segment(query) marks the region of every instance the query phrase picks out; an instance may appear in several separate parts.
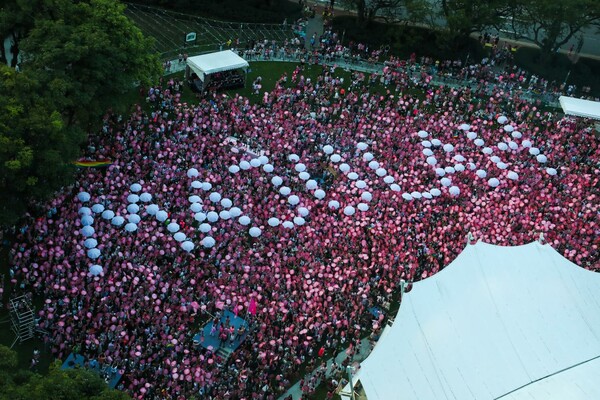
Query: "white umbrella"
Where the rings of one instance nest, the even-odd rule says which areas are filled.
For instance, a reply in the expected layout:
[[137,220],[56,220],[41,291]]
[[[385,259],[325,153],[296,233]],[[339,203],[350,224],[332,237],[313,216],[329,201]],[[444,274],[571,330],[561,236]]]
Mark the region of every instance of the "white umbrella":
[[125,225],[125,230],[128,232],[133,232],[137,230],[138,228],[136,224],[130,222]]
[[340,207],[340,203],[336,200],[332,200],[328,202],[328,207],[332,209],[338,209]]
[[190,168],[187,172],[187,176],[190,178],[199,176],[199,171],[195,168]]
[[105,208],[104,205],[100,204],[94,204],[91,208],[94,213],[101,213],[103,212]]
[[358,174],[354,172],[350,172],[347,176],[350,180],[357,180],[359,176],[358,175]]
[[369,202],[371,201],[373,197],[371,193],[369,192],[363,192],[361,195],[361,199],[364,201]]
[[191,211],[195,212],[196,213],[201,212],[203,208],[202,204],[198,203],[192,203],[190,206]]
[[380,177],[385,177],[383,176],[387,175],[387,170],[383,168],[378,168],[376,171],[376,175],[378,175]]
[[103,268],[99,265],[93,265],[89,267],[89,271],[91,275],[96,276],[102,274],[103,270]]
[[129,196],[128,194],[127,201],[130,203],[137,203],[140,199],[138,195],[134,194],[130,194]]
[[167,225],[167,230],[172,233],[178,232],[180,228],[179,224],[176,223],[176,222],[172,222]]
[[131,214],[136,214],[138,213],[140,208],[137,204],[133,203],[132,203],[127,206],[127,211]]
[[444,171],[449,174],[454,174],[456,171],[454,167],[448,166],[449,167],[445,167]]
[[301,163],[299,163],[294,166],[295,170],[300,173],[300,172],[304,172],[306,169],[306,168],[305,164]]
[[100,250],[96,248],[92,248],[87,251],[87,256],[91,259],[95,259],[99,258],[101,254]]
[[478,138],[474,140],[474,144],[479,147],[480,147],[484,146],[485,142],[480,138]]
[[414,200],[413,199],[413,198],[411,194],[407,193],[403,193],[402,196],[402,198],[408,201]]
[[388,175],[383,178],[385,179],[383,179],[386,184],[391,184],[395,182],[395,178],[393,176],[389,175]]
[[357,188],[362,189],[363,189],[367,186],[366,182],[362,180],[357,180],[355,184]]
[[201,212],[196,212],[194,216],[194,219],[199,222],[203,222],[207,218],[205,213]]
[[322,189],[318,189],[314,192],[314,196],[318,199],[323,199],[326,195],[325,191],[322,190]]
[[293,205],[297,205],[300,201],[299,197],[295,195],[290,195],[288,199],[289,204]]
[[467,132],[467,137],[468,139],[473,140],[477,138],[477,133],[473,132]]
[[211,192],[209,196],[209,200],[214,203],[219,203],[222,197],[220,193],[216,192]]
[[157,211],[155,216],[158,221],[162,222],[166,221],[168,217],[168,213],[167,212],[163,210],[158,210],[160,211]]
[[423,154],[428,157],[431,156],[433,156],[434,153],[433,152],[430,148],[424,148],[422,151]]
[[465,157],[459,154],[457,154],[452,158],[456,161],[460,163],[461,162],[462,162],[466,161]]
[[465,131],[467,131],[472,127],[468,124],[464,123],[459,126],[459,129]]
[[269,162],[269,158],[267,157],[268,156],[262,155],[258,157],[258,160],[262,163],[260,164],[265,165]]
[[497,146],[500,150],[504,151],[508,150],[508,146],[507,143],[503,142],[499,142]]
[[306,188],[309,190],[313,190],[317,188],[318,186],[317,182],[314,180],[308,180],[306,183]]
[[487,155],[489,155],[493,154],[493,149],[489,147],[484,147],[482,150],[483,153]]
[[498,116],[497,122],[500,124],[504,124],[508,122],[508,118],[505,116],[500,116],[499,118]]
[[454,150],[454,146],[452,144],[448,144],[448,143],[443,145],[443,150],[446,152],[452,152]]
[[426,160],[427,164],[428,164],[433,166],[437,164],[437,159],[435,157],[431,156],[429,158],[428,156]]
[[298,175],[300,179],[305,181],[309,179],[310,179],[310,174],[306,172],[302,172]]
[[446,187],[448,187],[450,186],[452,182],[450,181],[452,180],[446,177],[445,177],[441,179],[441,184]]
[[199,181],[196,180],[191,183],[192,188],[199,189],[202,187],[202,183]]
[[84,246],[89,249],[94,248],[96,247],[98,243],[96,239],[92,238],[89,238],[84,241]]
[[305,217],[309,215],[309,211],[308,208],[304,207],[299,207],[298,210],[297,210],[300,216]]
[[421,193],[423,198],[428,199],[432,199],[433,197],[431,193],[429,192],[423,192]]
[[232,217],[237,218],[235,217],[239,217],[242,213],[241,209],[237,207],[232,207],[229,211]]
[[78,211],[78,214],[83,216],[86,215],[90,215],[92,214],[92,210],[88,207],[80,207]]
[[142,190],[142,186],[138,183],[134,183],[130,186],[130,190],[135,193],[140,192]]
[[426,148],[430,148],[432,145],[432,143],[430,141],[426,140],[421,142],[421,145]]
[[299,156],[295,154],[291,154],[288,156],[288,160],[292,162],[298,162],[299,160]]
[[363,142],[358,142],[356,146],[358,150],[359,150],[363,151],[367,149],[368,145],[367,144]]
[[460,194],[460,190],[459,187],[455,186],[451,186],[449,189],[449,193],[453,196],[458,196]]
[[490,159],[493,163],[497,164],[502,161],[501,160],[498,156],[494,156],[490,157]]
[[215,239],[209,236],[208,236],[204,238],[201,243],[202,243],[203,247],[208,248],[212,248],[215,244],[216,243]]
[[524,148],[531,148],[532,144],[532,142],[528,140],[523,140],[522,143],[521,143]]
[[251,223],[251,219],[247,216],[243,215],[240,218],[239,216],[239,220],[238,220],[240,224],[246,226],[250,224]]
[[463,164],[455,164],[454,168],[455,170],[456,171],[461,172],[465,170],[465,168]]
[[146,206],[146,212],[150,215],[156,215],[156,214],[159,210],[159,209],[158,205],[154,204],[153,204]]
[[226,198],[222,198],[220,202],[221,206],[227,209],[231,208],[233,204],[231,200],[232,199]]
[[102,218],[106,220],[108,220],[112,219],[115,215],[115,213],[111,210],[106,210],[102,212]]
[[488,181],[488,185],[491,187],[497,187],[500,183],[498,179],[496,178],[490,178]]
[[274,166],[270,164],[267,164],[263,165],[263,170],[268,173],[270,173],[274,171]]
[[242,170],[249,170],[251,167],[250,163],[244,160],[242,160],[239,164],[239,168]]
[[291,229],[294,228],[294,223],[290,221],[284,221],[282,224],[283,227],[287,229]]
[[81,192],[77,194],[78,199],[82,202],[86,202],[89,201],[91,197],[89,193],[87,192]]
[[498,164],[497,162],[497,166],[498,168],[503,170],[508,168],[508,165],[503,162],[499,162]]
[[274,217],[270,218],[269,217],[268,224],[269,226],[274,227],[278,226],[280,224],[280,220],[278,218]]
[[202,201],[200,197],[197,195],[193,195],[187,198],[190,203],[198,203]]
[[231,215],[229,211],[227,210],[221,210],[223,211],[219,212],[219,217],[223,220],[229,220],[231,217]]
[[540,154],[536,156],[537,161],[540,163],[546,163],[547,161],[547,157],[545,155],[541,154]]
[[411,197],[413,197],[415,199],[421,199],[422,197],[421,193],[419,192],[415,191],[410,193]]
[[372,153],[368,152],[367,152],[363,154],[363,159],[368,162],[372,160],[373,160],[374,157]]
[[346,206],[343,211],[345,215],[350,216],[354,215],[355,211],[355,208],[352,206]]
[[92,216],[88,215],[85,215],[81,217],[81,222],[82,226],[89,226],[93,224],[94,222],[94,220]]
[[435,188],[434,188],[429,191],[432,195],[432,196],[436,196],[436,197],[441,195],[441,191],[439,189]]
[[256,158],[252,159],[251,158],[250,165],[255,168],[256,168],[261,166],[262,164],[260,160]]
[[137,214],[131,214],[127,216],[128,221],[131,223],[137,224],[141,221],[141,217]]
[[239,166],[235,165],[230,165],[228,169],[230,173],[234,173],[234,174],[239,172],[240,168]]
[[482,179],[487,177],[487,172],[484,170],[480,169],[476,171],[476,174],[479,178],[483,178]]
[[508,144],[509,148],[514,150],[518,149],[518,144],[516,142],[512,141],[511,140]]
[[369,162],[369,168],[371,168],[373,170],[377,170],[380,166],[380,165],[377,161],[373,160]]
[[341,163],[339,167],[340,171],[344,173],[349,171],[350,170],[350,166],[346,163]]
[[356,208],[362,212],[366,212],[369,208],[369,206],[367,204],[363,203],[359,203]]
[[122,226],[125,221],[125,219],[121,216],[116,216],[112,218],[111,223],[116,226]]
[[330,145],[325,145],[323,148],[324,153],[328,155],[333,153],[334,152],[334,148]]
[[282,186],[279,190],[280,194],[287,196],[291,193],[291,189],[290,188],[286,186]]
[[390,189],[395,192],[399,192],[401,189],[401,187],[397,184],[393,183],[395,184],[390,185]]
[[438,147],[442,145],[442,142],[438,139],[432,139],[431,142],[433,146]]
[[91,226],[84,226],[80,231],[83,236],[87,237],[91,236],[95,233],[95,229]]
[[507,132],[512,132],[514,131],[514,127],[510,125],[506,125],[505,127],[504,125],[504,131]]
[[203,182],[202,185],[202,190],[204,191],[208,191],[212,189],[212,184],[209,182]]
[[186,235],[182,232],[178,232],[173,235],[173,236],[176,241],[181,242],[185,241],[186,239]]
[[212,228],[210,224],[206,223],[202,223],[199,227],[199,229],[202,233],[206,233],[210,232],[211,228]]
[[146,192],[145,192],[140,195],[140,199],[141,201],[146,203],[151,201],[152,199],[152,195],[150,193]]
[[271,181],[274,186],[278,186],[282,185],[283,181],[281,177],[277,176],[274,176],[271,180]]
[[184,251],[189,252],[191,252],[194,248],[195,247],[193,242],[189,241],[183,241],[185,242],[181,243],[181,247]]
[[513,131],[511,134],[512,137],[516,139],[520,139],[522,137],[522,133],[518,131]]
[[209,222],[214,222],[218,221],[219,217],[218,213],[215,212],[215,211],[211,211],[207,213],[207,218]]
[[429,133],[426,131],[422,130],[417,133],[417,134],[420,138],[424,138],[428,137]]
[[249,229],[249,233],[251,237],[256,237],[254,238],[261,236],[262,232],[260,228],[256,227],[252,227]]
[[330,158],[330,159],[333,163],[337,163],[341,161],[341,156],[338,154],[333,154]]
[[295,217],[294,217],[293,221],[295,225],[301,226],[305,224],[305,219],[303,217],[299,216]]
[[517,173],[513,171],[509,171],[507,175],[508,178],[512,180],[518,180],[518,175]]
[[553,168],[546,168],[546,172],[550,175],[553,176],[557,175],[557,170]]

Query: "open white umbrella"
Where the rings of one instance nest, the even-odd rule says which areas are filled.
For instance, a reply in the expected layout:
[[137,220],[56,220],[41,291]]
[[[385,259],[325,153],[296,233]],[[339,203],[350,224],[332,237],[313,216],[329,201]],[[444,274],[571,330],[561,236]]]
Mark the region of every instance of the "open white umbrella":
[[215,244],[216,243],[215,239],[209,236],[208,236],[204,238],[201,243],[202,243],[203,247],[208,248],[212,248]]
[[99,258],[101,254],[100,250],[96,248],[92,248],[87,251],[87,256],[91,259],[95,259]]
[[184,241],[181,245],[182,249],[187,252],[191,252],[194,248],[195,247],[193,242],[189,241]]
[[82,215],[82,216],[86,215],[90,215],[92,214],[92,210],[88,207],[80,207],[78,211],[78,215]]
[[92,238],[89,238],[84,241],[84,246],[89,249],[94,248],[96,247],[98,243],[96,239]]
[[135,193],[140,192],[142,190],[142,186],[138,183],[135,183],[130,186],[130,190]]
[[128,194],[127,201],[130,203],[137,203],[140,199],[138,195],[134,194],[130,194],[129,196]]
[[89,201],[91,197],[89,193],[87,192],[81,192],[77,194],[78,199],[82,202],[86,202]]
[[85,226],[80,230],[82,235],[86,237],[92,236],[95,232],[95,229],[91,226],[87,225],[89,226]]
[[199,176],[199,171],[195,168],[190,168],[187,172],[187,176],[190,178]]
[[309,215],[309,211],[308,208],[304,207],[299,207],[297,211],[300,216],[305,217]]
[[81,224],[84,226],[89,226],[93,224],[94,222],[94,220],[92,216],[88,215],[84,215],[81,219]]
[[127,211],[131,214],[136,214],[138,213],[140,208],[137,204],[133,203],[132,203],[127,206]]
[[251,237],[259,237],[262,233],[261,229],[257,227],[252,227],[249,229],[249,233]]
[[240,217],[239,220],[238,220],[240,224],[246,226],[250,224],[251,223],[251,219],[247,216],[244,215]]
[[203,223],[199,226],[199,230],[203,233],[207,233],[210,232],[211,229],[211,225],[207,223]]
[[182,242],[186,240],[186,235],[182,232],[178,232],[173,235],[174,239],[179,242]]
[[91,208],[94,213],[101,213],[103,212],[105,208],[104,205],[100,204],[94,204]]
[[89,267],[89,271],[91,275],[95,276],[99,276],[103,272],[103,268],[99,265],[93,265]]
[[152,199],[152,195],[150,193],[146,192],[145,192],[140,195],[140,200],[143,202],[147,203],[151,201]]
[[232,217],[235,218],[239,217],[242,213],[241,209],[238,207],[232,207],[229,211]]
[[154,204],[152,204],[147,206],[146,207],[146,212],[150,215],[156,215],[159,210],[159,209],[158,205]]
[[141,217],[137,214],[131,214],[127,216],[127,219],[130,223],[137,224],[141,221]]
[[305,224],[305,222],[306,222],[304,218],[300,216],[296,216],[298,217],[294,217],[293,221],[295,225],[301,226]]
[[166,221],[168,217],[168,213],[164,210],[160,210],[158,211],[157,211],[155,216],[158,221],[162,222]]
[[218,213],[214,211],[211,211],[207,213],[207,218],[209,222],[214,222],[218,221],[219,217],[219,215]]
[[111,210],[104,210],[102,213],[102,218],[106,220],[111,220],[115,215],[115,213]]
[[202,204],[198,203],[192,203],[190,206],[191,211],[195,212],[196,213],[201,212],[203,208]]
[[203,222],[207,218],[205,213],[201,212],[196,212],[194,216],[194,219],[199,222]]
[[132,232],[137,231],[138,228],[136,224],[131,222],[125,225],[125,230],[128,232]]
[[176,222],[172,222],[167,225],[167,230],[172,233],[178,232],[180,228],[179,224],[176,223]]

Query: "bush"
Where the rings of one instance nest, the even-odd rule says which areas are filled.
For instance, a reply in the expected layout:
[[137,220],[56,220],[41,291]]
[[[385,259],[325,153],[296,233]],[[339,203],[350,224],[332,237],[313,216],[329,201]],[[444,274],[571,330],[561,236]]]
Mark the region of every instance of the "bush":
[[369,44],[374,49],[384,46],[389,46],[391,54],[407,59],[413,52],[418,56],[426,56],[438,59],[464,59],[469,55],[470,59],[480,61],[484,56],[484,50],[477,40],[470,38],[464,41],[449,40],[446,32],[419,27],[373,22],[364,27],[358,25],[355,17],[349,16],[334,17],[333,24],[334,30],[341,33],[345,31],[344,39],[345,43],[351,41]]
[[590,86],[592,96],[600,96],[600,76],[592,71],[600,71],[600,61],[590,59],[580,58],[574,65],[566,54],[556,54],[549,63],[544,63],[540,62],[540,52],[537,48],[523,47],[518,49],[515,55],[515,63],[520,67],[551,82],[554,81],[559,85],[563,83],[568,74],[567,84],[573,84],[577,85],[577,93],[580,93],[581,88],[585,86]]

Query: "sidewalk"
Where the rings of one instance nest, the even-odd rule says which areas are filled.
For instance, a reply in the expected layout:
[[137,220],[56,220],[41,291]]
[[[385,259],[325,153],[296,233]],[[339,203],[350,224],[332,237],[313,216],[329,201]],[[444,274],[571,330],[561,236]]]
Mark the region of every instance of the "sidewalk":
[[[357,363],[361,362],[368,357],[372,349],[368,338],[366,338],[361,340],[360,352],[352,358],[352,363]],[[278,400],[282,400],[291,394],[293,399],[297,400],[302,398],[302,392],[300,387],[300,383],[298,380],[294,385],[278,398]],[[335,357],[335,362],[339,365],[348,357],[346,351],[342,351]],[[334,358],[329,358],[327,361],[327,371],[326,375],[329,379],[331,366],[334,360]],[[307,380],[315,374],[316,370],[306,375],[305,379]]]

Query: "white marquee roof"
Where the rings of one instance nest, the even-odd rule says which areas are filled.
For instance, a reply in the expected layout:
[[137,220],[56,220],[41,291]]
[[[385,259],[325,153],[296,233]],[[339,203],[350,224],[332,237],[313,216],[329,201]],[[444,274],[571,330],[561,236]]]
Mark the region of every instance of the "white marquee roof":
[[248,62],[231,50],[222,51],[191,57],[187,59],[187,65],[203,79],[204,75],[241,68],[246,68],[249,66]]
[[470,245],[446,268],[434,276],[414,284],[413,289],[405,295],[391,330],[379,342],[363,364],[352,381],[360,380],[369,400],[557,400],[600,399],[600,275],[577,266],[558,254],[552,247],[535,242],[523,246],[503,247],[482,243]]
[[564,96],[560,96],[559,101],[563,110],[566,115],[571,115],[581,117],[596,119],[600,120],[600,102],[586,100],[570,97]]

